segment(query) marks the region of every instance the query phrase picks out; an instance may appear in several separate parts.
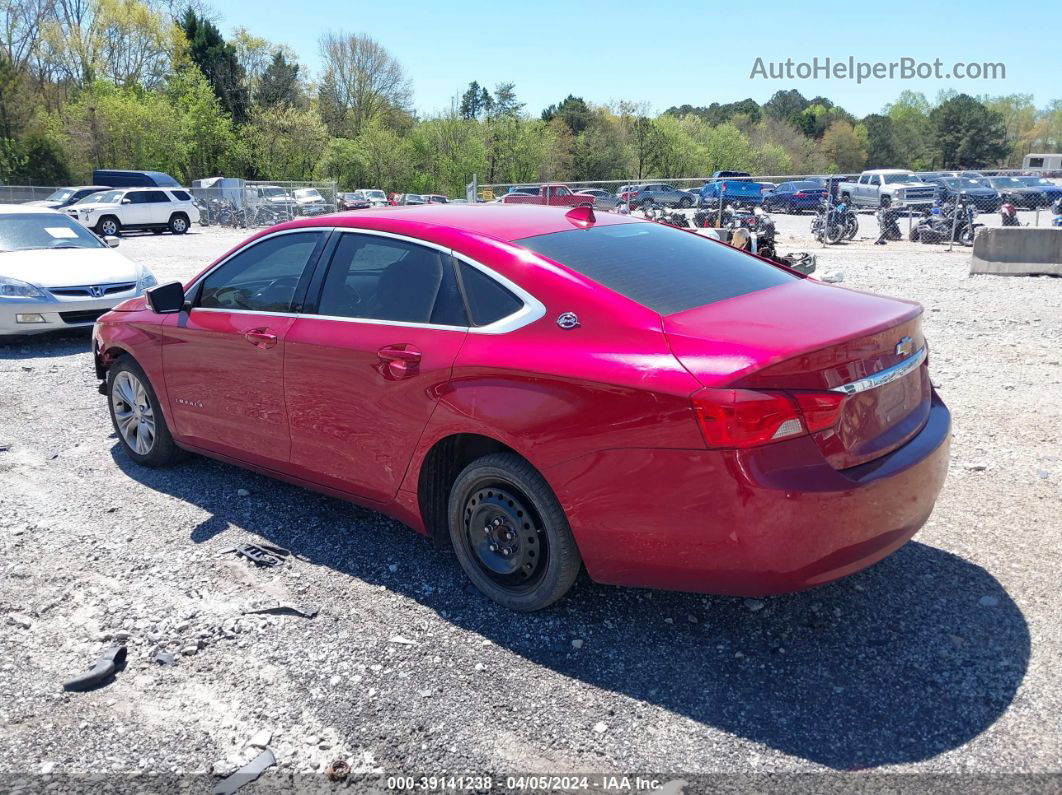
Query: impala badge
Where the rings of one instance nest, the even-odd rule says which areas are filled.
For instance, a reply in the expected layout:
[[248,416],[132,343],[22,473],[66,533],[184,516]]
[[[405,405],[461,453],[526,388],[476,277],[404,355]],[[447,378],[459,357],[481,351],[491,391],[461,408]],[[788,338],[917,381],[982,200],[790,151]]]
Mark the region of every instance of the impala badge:
[[897,355],[908,356],[914,352],[914,343],[911,337],[907,336],[903,336],[896,345],[895,352]]

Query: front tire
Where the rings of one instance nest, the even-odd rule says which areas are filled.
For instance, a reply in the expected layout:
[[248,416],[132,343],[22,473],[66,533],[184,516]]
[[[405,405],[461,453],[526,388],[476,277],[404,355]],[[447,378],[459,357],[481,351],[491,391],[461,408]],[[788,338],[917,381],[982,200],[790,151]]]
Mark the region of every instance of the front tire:
[[170,466],[184,457],[184,453],[174,442],[167,425],[157,397],[146,375],[137,363],[130,356],[123,356],[109,369],[107,379],[107,395],[110,414],[115,431],[127,455],[138,464],[153,468]]
[[477,588],[500,605],[519,612],[529,612],[545,608],[560,599],[569,591],[581,568],[581,559],[566,517],[553,492],[542,477],[527,461],[512,453],[497,453],[480,458],[470,464],[460,473],[452,487],[449,500],[449,521],[451,542],[463,570]]
[[692,206],[693,202],[691,198],[687,197],[683,197],[678,201],[678,206],[681,208],[686,209]]

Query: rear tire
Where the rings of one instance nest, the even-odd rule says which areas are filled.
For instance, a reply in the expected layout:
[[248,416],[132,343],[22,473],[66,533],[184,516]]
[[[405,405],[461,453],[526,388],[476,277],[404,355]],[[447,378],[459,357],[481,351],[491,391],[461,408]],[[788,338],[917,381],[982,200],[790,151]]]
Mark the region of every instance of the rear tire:
[[685,209],[691,207],[693,203],[692,199],[688,197],[684,197],[679,200],[678,205],[681,208]]
[[455,480],[449,498],[449,525],[451,542],[463,570],[477,588],[498,604],[518,612],[529,612],[545,608],[563,597],[570,589],[581,569],[581,558],[562,508],[545,480],[526,460],[512,453],[497,453],[480,458],[468,465]]
[[110,367],[107,376],[107,394],[109,411],[114,429],[125,452],[134,462],[143,466],[157,468],[173,465],[185,457],[186,453],[175,444],[169,430],[157,396],[141,367],[129,356],[123,356]]
[[115,216],[110,215],[99,218],[95,226],[96,233],[102,237],[111,236],[117,236],[121,230],[121,224]]
[[909,240],[912,242],[919,242],[920,238],[920,233],[918,227],[913,227],[909,233]]

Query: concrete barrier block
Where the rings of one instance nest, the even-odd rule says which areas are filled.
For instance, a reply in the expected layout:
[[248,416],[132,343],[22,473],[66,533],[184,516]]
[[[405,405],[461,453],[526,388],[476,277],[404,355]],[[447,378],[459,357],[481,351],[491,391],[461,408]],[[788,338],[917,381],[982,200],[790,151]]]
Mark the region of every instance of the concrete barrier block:
[[1062,227],[1006,227],[981,229],[975,238],[970,270],[971,275],[980,274],[1011,275],[1062,275]]

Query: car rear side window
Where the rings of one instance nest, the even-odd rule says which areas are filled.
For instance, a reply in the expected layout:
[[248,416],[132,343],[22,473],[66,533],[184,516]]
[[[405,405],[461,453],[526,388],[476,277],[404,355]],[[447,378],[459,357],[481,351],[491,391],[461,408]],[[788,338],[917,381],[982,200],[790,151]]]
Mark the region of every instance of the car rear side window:
[[174,190],[170,193],[179,201],[191,201],[191,196],[187,192],[180,190]]
[[204,278],[197,306],[235,311],[290,312],[296,290],[304,271],[323,235],[320,231],[276,235],[250,245],[235,255]]
[[340,317],[442,325],[467,326],[467,318],[453,274],[453,267],[449,256],[437,250],[395,239],[354,233],[344,233],[337,246],[324,281],[318,307],[318,314]]
[[592,227],[524,238],[514,242],[539,253],[663,315],[679,312],[789,282],[799,277],[730,247],[685,231],[657,223],[635,222],[624,224]]
[[479,270],[464,262],[460,262],[460,270],[462,283],[474,325],[479,326],[487,325],[510,315],[522,308],[523,302],[506,288]]

